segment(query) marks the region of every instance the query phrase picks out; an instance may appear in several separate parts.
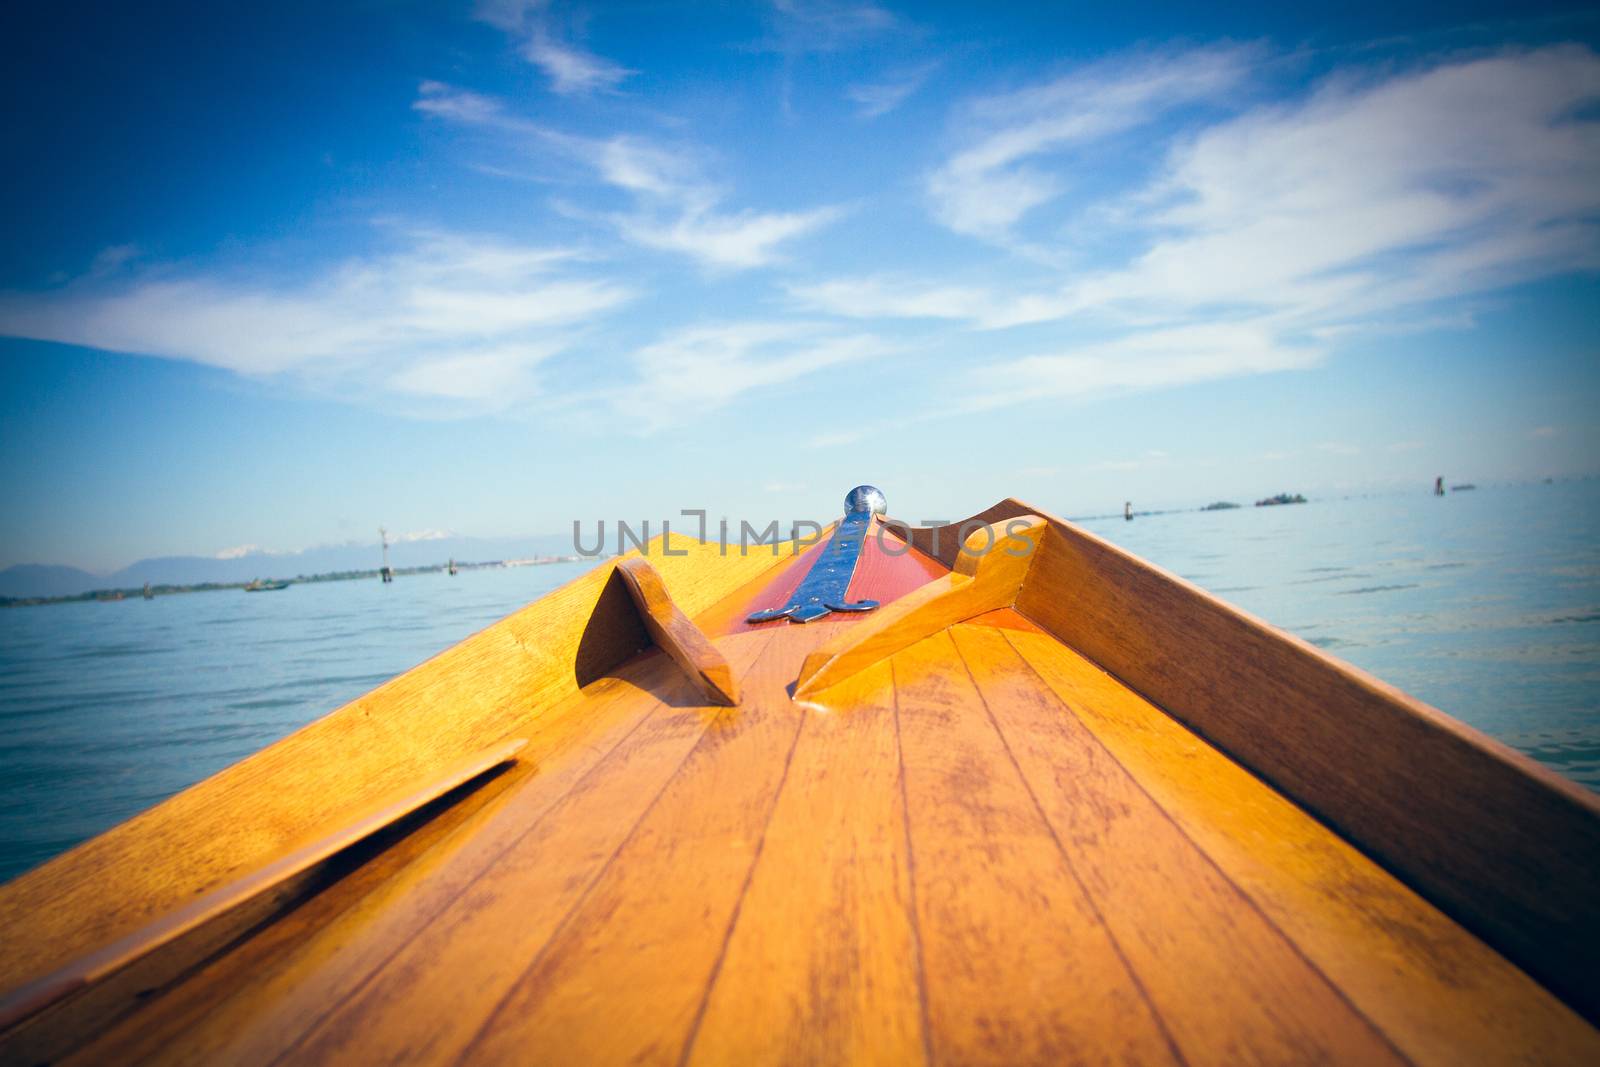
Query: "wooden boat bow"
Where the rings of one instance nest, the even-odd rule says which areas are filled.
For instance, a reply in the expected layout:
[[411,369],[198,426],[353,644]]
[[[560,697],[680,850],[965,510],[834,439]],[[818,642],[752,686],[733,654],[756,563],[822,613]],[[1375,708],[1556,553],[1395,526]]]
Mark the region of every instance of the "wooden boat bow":
[[937,530],[896,524],[873,495],[856,490],[828,540],[741,552],[670,535],[590,573],[254,756],[0,888],[0,1062],[753,1062],[1390,1062],[1600,1062],[1600,994],[1588,976],[1600,939],[1600,805],[1593,796],[1439,712],[1072,525],[1014,499]]

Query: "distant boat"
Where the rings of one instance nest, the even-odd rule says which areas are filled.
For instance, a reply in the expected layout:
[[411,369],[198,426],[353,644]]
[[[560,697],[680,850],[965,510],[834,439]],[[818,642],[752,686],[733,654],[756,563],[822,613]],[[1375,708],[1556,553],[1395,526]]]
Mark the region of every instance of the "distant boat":
[[1474,490],[1477,488],[1473,483],[1465,483],[1451,486],[1450,489],[1453,492],[1469,491]]
[[245,586],[244,591],[248,592],[271,591],[287,588],[291,583],[286,580],[266,580],[256,579]]
[[1307,502],[1305,497],[1300,494],[1279,493],[1279,494],[1255,502],[1256,507],[1292,504],[1302,504]]

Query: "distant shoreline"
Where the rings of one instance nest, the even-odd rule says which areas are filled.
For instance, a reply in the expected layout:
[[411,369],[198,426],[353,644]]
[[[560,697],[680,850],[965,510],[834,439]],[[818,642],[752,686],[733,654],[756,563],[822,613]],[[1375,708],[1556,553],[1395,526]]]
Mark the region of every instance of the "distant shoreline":
[[[80,602],[139,600],[144,598],[144,588],[140,586],[94,590],[72,595],[17,597],[0,596],[0,608],[35,606]],[[180,594],[229,590],[244,590],[251,582],[211,582],[188,584],[159,584],[150,586],[151,598]],[[588,557],[563,556],[516,560],[472,562],[454,562],[457,571],[545,565],[580,561]],[[380,578],[380,569],[330,572],[312,575],[302,575],[287,579],[291,585],[374,579]],[[402,576],[444,572],[450,567],[447,563],[391,569],[395,576]]]

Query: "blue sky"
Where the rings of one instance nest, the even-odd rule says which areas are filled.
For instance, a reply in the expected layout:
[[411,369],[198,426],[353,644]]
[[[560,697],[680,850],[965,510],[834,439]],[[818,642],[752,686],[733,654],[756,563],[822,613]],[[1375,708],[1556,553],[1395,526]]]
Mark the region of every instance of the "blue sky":
[[876,481],[903,518],[959,517],[1011,493],[1066,515],[1315,491],[1595,473],[1600,437],[1600,21],[1580,8],[1360,5],[1313,16],[1279,3],[1209,13],[1189,5],[888,6],[786,2],[770,4],[443,4],[60,6],[14,5],[0,31],[8,165],[0,170],[1,563],[57,562],[107,570],[138,558],[371,539],[374,527],[498,537],[564,530],[574,519],[667,517],[686,507],[755,518],[829,517],[850,484]]

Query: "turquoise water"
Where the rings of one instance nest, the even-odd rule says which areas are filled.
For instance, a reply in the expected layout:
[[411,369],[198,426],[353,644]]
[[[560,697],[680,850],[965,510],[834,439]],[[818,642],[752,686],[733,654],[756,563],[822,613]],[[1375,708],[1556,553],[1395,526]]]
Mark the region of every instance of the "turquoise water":
[[[76,603],[0,611],[0,879],[12,877],[283,736],[581,573],[584,563],[402,577],[387,587],[376,580],[302,585],[271,593],[214,592],[108,603]],[[1481,489],[1437,499],[1425,494],[1314,499],[1306,505],[1094,521],[1084,525],[1476,726],[1593,788],[1600,782],[1600,482]]]

